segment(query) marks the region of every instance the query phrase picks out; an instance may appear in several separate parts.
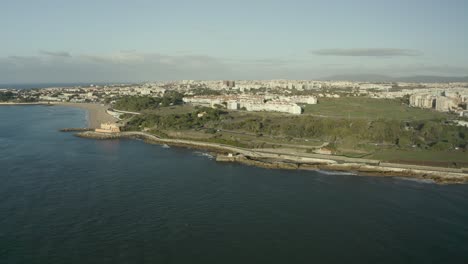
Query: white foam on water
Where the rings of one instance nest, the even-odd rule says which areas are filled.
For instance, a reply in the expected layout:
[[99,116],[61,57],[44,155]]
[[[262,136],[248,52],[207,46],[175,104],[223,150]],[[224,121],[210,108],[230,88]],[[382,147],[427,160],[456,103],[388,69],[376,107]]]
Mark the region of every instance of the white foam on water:
[[428,179],[413,178],[405,177],[394,177],[395,179],[408,181],[424,184],[434,184],[435,182],[434,180]]
[[325,170],[317,170],[318,173],[326,175],[357,175],[357,173],[353,172],[336,171],[329,170],[331,171]]
[[194,154],[198,156],[205,157],[210,158],[208,159],[212,159],[216,158],[214,156],[210,154],[205,152],[195,151]]

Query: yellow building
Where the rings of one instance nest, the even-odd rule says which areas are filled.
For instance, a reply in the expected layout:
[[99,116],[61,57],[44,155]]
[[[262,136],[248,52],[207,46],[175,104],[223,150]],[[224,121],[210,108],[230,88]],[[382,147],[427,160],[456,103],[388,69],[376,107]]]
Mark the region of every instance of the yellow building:
[[118,125],[114,123],[102,123],[100,128],[94,130],[97,132],[106,133],[116,133],[120,132],[120,129]]

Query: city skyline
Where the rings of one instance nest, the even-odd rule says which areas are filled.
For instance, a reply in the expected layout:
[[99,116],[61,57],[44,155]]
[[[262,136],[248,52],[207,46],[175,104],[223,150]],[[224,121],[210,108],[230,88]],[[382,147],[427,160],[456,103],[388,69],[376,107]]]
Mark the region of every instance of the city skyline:
[[465,1],[394,1],[390,3],[382,1],[327,1],[291,1],[287,3],[280,1],[257,1],[253,3],[245,1],[198,1],[196,5],[188,1],[137,1],[130,3],[123,1],[82,1],[78,3],[48,0],[40,3],[29,1],[17,1],[3,4],[0,20],[3,43],[0,52],[0,83],[61,82],[130,82],[158,80],[201,79],[318,79],[333,75],[374,74],[393,76],[424,75],[453,76],[466,76],[468,72],[468,38],[462,26],[468,24],[468,19],[465,15],[468,5]]

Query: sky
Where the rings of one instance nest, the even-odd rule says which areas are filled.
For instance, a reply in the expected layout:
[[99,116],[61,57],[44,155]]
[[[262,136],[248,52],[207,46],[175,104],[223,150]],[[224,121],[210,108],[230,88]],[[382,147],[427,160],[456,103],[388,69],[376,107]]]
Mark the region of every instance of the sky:
[[168,0],[164,1],[154,0],[1,0],[0,5],[0,83],[91,82],[130,82],[193,79],[314,79],[337,75],[360,74],[379,74],[393,76],[423,75],[468,76],[468,0],[329,0],[325,1],[303,0]]

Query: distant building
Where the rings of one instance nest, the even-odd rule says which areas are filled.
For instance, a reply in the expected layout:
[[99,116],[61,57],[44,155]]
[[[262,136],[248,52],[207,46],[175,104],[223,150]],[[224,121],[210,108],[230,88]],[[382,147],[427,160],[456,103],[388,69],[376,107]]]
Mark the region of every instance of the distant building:
[[120,132],[120,129],[118,125],[114,123],[102,123],[100,127],[101,128],[95,129],[96,132],[105,133],[116,133]]
[[226,87],[231,88],[235,87],[235,81],[225,80],[224,82],[223,80],[223,85]]
[[222,104],[222,100],[218,98],[212,96],[202,97],[204,96],[200,96],[196,97],[185,97],[183,98],[183,102],[201,106],[212,107]]
[[42,94],[39,98],[40,100],[47,101],[55,101],[59,102],[63,100],[57,97],[47,96],[42,96]]
[[411,106],[423,108],[435,108],[435,105],[436,101],[435,96],[427,94],[413,94],[415,95],[411,95],[409,99],[410,103]]
[[282,100],[275,100],[267,101],[264,96],[242,96],[233,95],[229,96],[206,96],[184,97],[183,102],[203,106],[209,106],[213,107],[225,103],[228,110],[238,110],[244,108],[248,111],[265,111],[282,112],[294,114],[302,114],[302,109],[296,102],[296,100],[305,103],[309,102],[312,103],[316,103],[316,97],[295,97],[291,100],[287,100],[287,98],[283,98]]
[[317,97],[313,96],[293,96],[289,97],[281,97],[278,99],[282,100],[287,101],[294,103],[301,104],[317,104]]
[[468,127],[468,122],[466,121],[458,120],[457,123],[457,125],[461,126]]
[[141,89],[140,92],[141,95],[150,95],[152,93],[151,89],[143,88],[145,89]]
[[412,94],[409,99],[411,106],[423,108],[434,109],[443,112],[447,112],[456,109],[458,106],[458,100],[455,98],[448,97],[440,95],[422,94]]
[[436,99],[436,105],[435,109],[438,111],[445,112],[447,112],[457,107],[457,104],[455,100],[451,98],[440,96],[439,95]]
[[231,100],[227,102],[227,109],[232,110],[238,110],[240,109],[239,102],[238,102],[235,100]]

